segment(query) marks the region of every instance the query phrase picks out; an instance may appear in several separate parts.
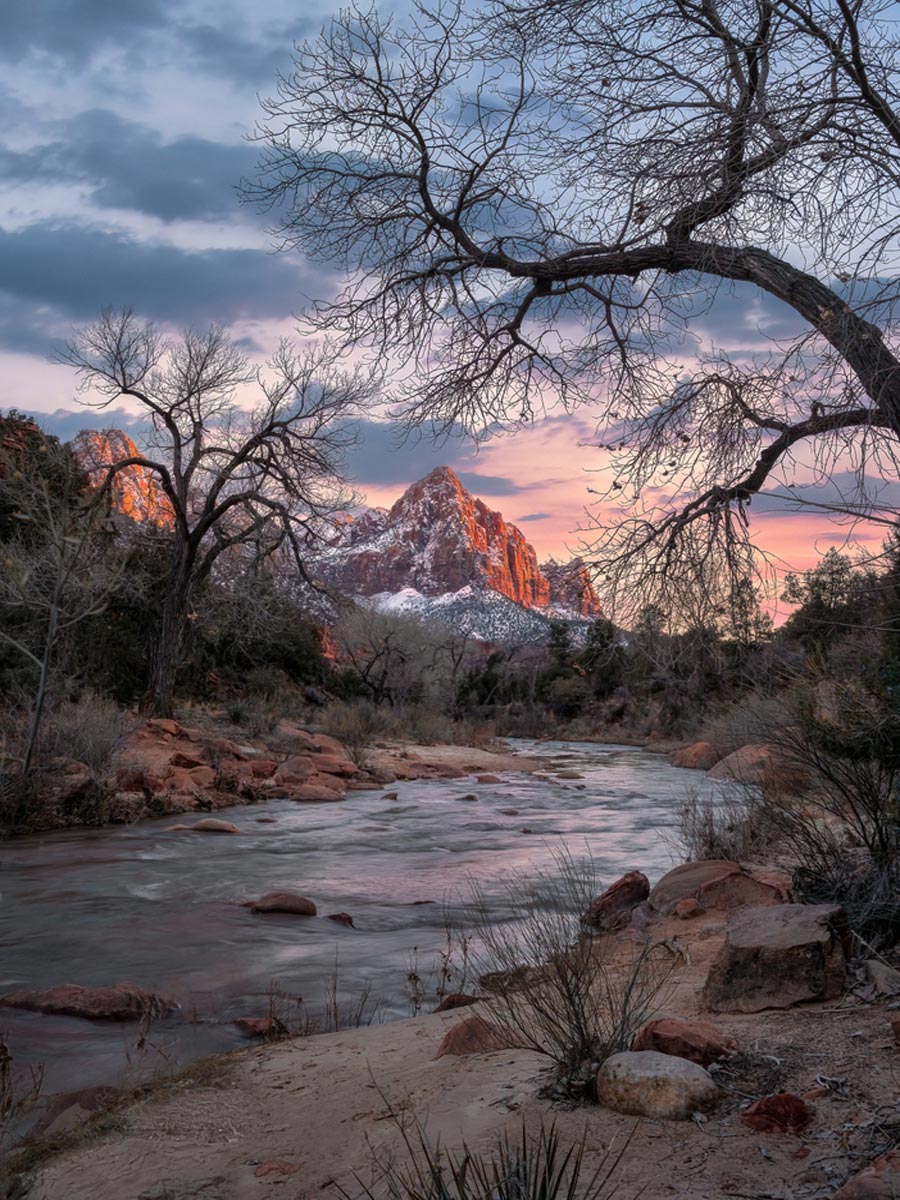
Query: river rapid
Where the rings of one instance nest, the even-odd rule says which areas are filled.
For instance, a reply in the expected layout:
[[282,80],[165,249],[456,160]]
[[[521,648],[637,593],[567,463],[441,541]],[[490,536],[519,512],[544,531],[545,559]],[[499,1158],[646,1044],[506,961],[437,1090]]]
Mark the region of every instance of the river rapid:
[[[423,977],[445,941],[444,905],[465,898],[474,879],[503,920],[512,917],[502,883],[503,873],[536,865],[555,871],[554,854],[566,845],[574,858],[590,853],[604,888],[629,869],[641,869],[654,881],[673,864],[665,832],[685,791],[703,780],[701,773],[672,768],[663,756],[636,748],[595,744],[517,741],[511,747],[546,761],[546,774],[503,773],[498,784],[425,780],[390,785],[395,801],[377,792],[351,792],[341,803],[317,805],[277,801],[231,809],[222,814],[240,827],[238,836],[165,832],[172,819],[18,839],[0,846],[0,992],[70,983],[93,986],[124,982],[161,992],[181,1005],[178,1011],[153,1025],[143,1049],[137,1047],[137,1026],[0,1009],[0,1024],[17,1066],[42,1066],[47,1093],[102,1083],[120,1085],[247,1042],[231,1023],[238,1016],[267,1014],[271,985],[317,1010],[334,975],[345,1000],[368,985],[384,1020],[410,1015],[406,977],[416,956]],[[238,901],[283,888],[296,889],[316,902],[319,918],[253,914]],[[333,912],[350,913],[355,929],[324,919]],[[556,778],[562,770],[579,772],[581,780]]]

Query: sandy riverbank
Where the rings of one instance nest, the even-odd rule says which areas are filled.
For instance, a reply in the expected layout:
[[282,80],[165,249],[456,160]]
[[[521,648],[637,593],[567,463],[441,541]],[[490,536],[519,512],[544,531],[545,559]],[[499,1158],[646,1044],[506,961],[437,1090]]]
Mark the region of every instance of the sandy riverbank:
[[[900,1124],[895,1082],[900,1058],[883,1008],[847,994],[842,1000],[756,1014],[715,1016],[714,1024],[737,1041],[742,1053],[716,1075],[722,1087],[720,1104],[704,1123],[636,1120],[593,1106],[557,1110],[540,1094],[548,1079],[547,1059],[525,1049],[434,1058],[446,1030],[478,1011],[472,1008],[248,1050],[232,1056],[214,1070],[118,1108],[109,1133],[97,1122],[93,1136],[40,1163],[27,1196],[32,1200],[240,1200],[269,1195],[290,1200],[317,1194],[337,1195],[336,1185],[354,1191],[353,1173],[369,1176],[372,1146],[398,1149],[400,1136],[388,1109],[414,1114],[445,1145],[488,1148],[499,1132],[556,1120],[562,1138],[576,1142],[586,1130],[589,1160],[595,1163],[610,1144],[633,1139],[619,1169],[617,1198],[720,1200],[725,1197],[822,1199],[876,1155]],[[665,918],[653,929],[653,939],[670,943],[681,964],[662,1006],[665,1015],[711,1019],[700,1007],[699,990],[725,935],[722,913],[709,913],[688,921]],[[759,1134],[739,1122],[739,1108],[751,1098],[779,1091],[816,1094],[814,1122],[801,1134]],[[603,939],[609,953],[625,961],[633,946],[622,936]]]

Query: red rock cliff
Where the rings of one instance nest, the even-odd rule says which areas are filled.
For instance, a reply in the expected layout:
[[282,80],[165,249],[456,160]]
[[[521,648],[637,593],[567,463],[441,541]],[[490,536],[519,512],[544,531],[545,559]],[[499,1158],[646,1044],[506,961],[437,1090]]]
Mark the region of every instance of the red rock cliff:
[[[142,465],[128,466],[117,473],[112,485],[112,499],[115,509],[136,521],[146,521],[162,527],[170,527],[173,523],[172,512],[167,498],[160,487],[154,474]],[[87,473],[91,482],[98,486],[105,480],[108,467],[117,462],[138,456],[139,452],[134,442],[121,430],[84,430],[72,441],[73,449],[80,464]]]
[[[572,608],[583,615],[592,615],[600,608],[582,562],[574,573],[567,573],[568,564],[553,564],[558,578],[555,597],[550,580],[538,564],[536,553],[520,530],[467,491],[451,469],[442,466],[412,485],[389,510],[366,510],[347,522],[337,543],[317,566],[320,574],[331,584],[350,594],[369,595],[412,588],[430,597],[456,591],[467,586],[491,589],[528,608],[545,608],[554,604]],[[580,587],[573,581],[582,572],[588,588]]]

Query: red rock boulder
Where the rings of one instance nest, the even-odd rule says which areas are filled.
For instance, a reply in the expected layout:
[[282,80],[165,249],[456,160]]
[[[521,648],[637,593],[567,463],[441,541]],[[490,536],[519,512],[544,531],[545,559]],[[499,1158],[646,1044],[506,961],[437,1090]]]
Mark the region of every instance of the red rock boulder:
[[240,832],[239,828],[231,822],[217,818],[204,818],[190,824],[178,824],[166,828],[166,832],[174,831],[219,833],[236,834]]
[[709,1022],[662,1018],[649,1021],[636,1034],[632,1047],[636,1051],[657,1051],[661,1053],[687,1059],[705,1067],[718,1060],[738,1052],[738,1044]]
[[679,901],[693,899],[705,910],[728,911],[747,906],[782,903],[790,897],[790,876],[774,871],[754,871],[729,860],[700,860],[683,864],[664,875],[650,891],[648,900],[653,909],[666,915],[672,914]]
[[803,1002],[834,999],[842,995],[845,985],[846,963],[843,943],[847,935],[846,918],[840,906],[788,904],[747,908],[732,914],[729,921],[726,939],[711,967],[703,991],[703,1001],[710,1010],[720,1012],[756,1012],[768,1008],[784,1009]]
[[809,784],[809,771],[778,746],[762,743],[744,746],[717,762],[708,772],[709,778],[755,785],[785,794],[792,795],[802,793]]
[[276,891],[264,895],[257,900],[246,902],[246,906],[256,913],[277,913],[307,916],[316,916],[317,910],[315,903],[298,893],[289,891]]
[[280,784],[304,784],[316,772],[311,756],[294,755],[281,764],[273,773],[274,780]]
[[56,986],[42,991],[22,990],[8,993],[0,998],[0,1006],[52,1014],[73,1016],[91,1020],[112,1020],[116,1021],[137,1020],[149,1015],[154,1017],[162,1015],[176,1006],[160,995],[128,984],[118,984],[106,987],[85,987],[70,984]]
[[584,923],[598,930],[605,931],[613,930],[628,924],[632,911],[650,895],[649,879],[640,871],[630,871],[613,884],[592,902],[583,917]]
[[517,1041],[512,1032],[490,1023],[481,1017],[473,1016],[453,1026],[443,1038],[435,1056],[436,1059],[447,1055],[460,1056],[489,1053],[516,1047]]
[[679,748],[671,754],[670,761],[673,766],[680,768],[693,769],[707,771],[714,766],[720,760],[721,756],[710,743],[702,741]]

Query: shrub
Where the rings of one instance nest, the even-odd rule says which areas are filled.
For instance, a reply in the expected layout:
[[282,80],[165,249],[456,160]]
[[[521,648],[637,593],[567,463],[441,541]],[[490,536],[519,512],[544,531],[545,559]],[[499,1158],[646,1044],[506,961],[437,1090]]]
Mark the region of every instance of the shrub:
[[667,951],[645,945],[628,952],[616,944],[626,961],[614,961],[611,943],[583,932],[582,916],[601,888],[590,861],[577,862],[562,851],[552,873],[541,869],[512,873],[503,880],[503,901],[513,912],[513,921],[497,922],[492,915],[496,904],[475,883],[472,888],[473,960],[487,994],[484,1007],[500,1026],[511,1031],[521,1044],[549,1056],[556,1065],[562,1089],[570,1094],[583,1095],[600,1062],[613,1053],[629,1048],[635,1032],[652,1015],[671,964]]
[[772,831],[757,819],[757,801],[743,789],[736,788],[732,793],[723,797],[690,789],[675,812],[675,830],[678,849],[687,860],[718,859],[737,861],[751,861],[768,851]]
[[108,771],[115,754],[123,745],[133,725],[132,718],[113,701],[99,693],[88,690],[76,701],[63,701],[45,719],[40,738],[40,753],[45,762],[57,757],[72,758],[87,765],[95,779],[101,779]]

